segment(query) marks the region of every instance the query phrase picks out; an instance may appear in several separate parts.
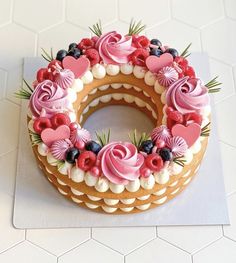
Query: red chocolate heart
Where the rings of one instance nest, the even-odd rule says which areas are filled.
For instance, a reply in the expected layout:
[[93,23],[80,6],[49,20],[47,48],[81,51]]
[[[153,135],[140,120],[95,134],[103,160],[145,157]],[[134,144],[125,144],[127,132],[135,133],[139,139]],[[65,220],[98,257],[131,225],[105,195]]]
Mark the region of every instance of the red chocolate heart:
[[201,132],[201,127],[200,125],[196,123],[192,123],[191,125],[185,126],[181,124],[177,124],[173,126],[171,131],[173,136],[179,136],[183,138],[186,142],[189,148],[190,147],[197,141],[197,140],[200,136]]
[[56,130],[50,129],[52,128],[47,128],[42,131],[41,136],[42,141],[48,146],[50,147],[54,141],[62,140],[65,139],[69,139],[70,137],[70,129],[69,127],[65,125],[61,125]]
[[82,77],[89,68],[90,66],[90,61],[85,57],[81,57],[78,59],[73,58],[75,57],[70,56],[66,56],[63,60],[62,62],[63,68],[71,70],[74,74],[76,79]]

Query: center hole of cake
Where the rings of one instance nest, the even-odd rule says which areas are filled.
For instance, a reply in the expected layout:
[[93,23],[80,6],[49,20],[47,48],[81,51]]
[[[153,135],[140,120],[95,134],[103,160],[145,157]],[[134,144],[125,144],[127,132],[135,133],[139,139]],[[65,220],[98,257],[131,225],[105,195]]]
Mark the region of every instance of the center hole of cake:
[[133,107],[125,105],[110,105],[97,110],[88,117],[84,124],[84,128],[90,131],[94,140],[96,140],[96,132],[107,131],[110,129],[111,134],[110,135],[110,141],[130,141],[129,133],[136,129],[138,135],[144,132],[148,134],[153,130],[154,126],[153,121],[144,113]]

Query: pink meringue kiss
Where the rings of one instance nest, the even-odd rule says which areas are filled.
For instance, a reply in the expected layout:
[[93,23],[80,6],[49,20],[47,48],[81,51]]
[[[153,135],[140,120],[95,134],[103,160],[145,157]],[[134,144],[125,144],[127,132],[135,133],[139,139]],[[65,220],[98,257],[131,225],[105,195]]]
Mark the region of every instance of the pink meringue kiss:
[[62,89],[66,89],[72,86],[73,83],[75,78],[74,74],[71,70],[67,69],[61,69],[63,70],[59,70],[56,74],[55,79],[55,83],[57,83]]
[[175,157],[183,156],[184,155],[188,148],[188,146],[186,142],[182,137],[178,136],[173,136],[175,137],[169,138],[167,139],[166,144],[167,147],[170,148],[173,155]]
[[157,75],[157,79],[160,85],[164,87],[168,87],[177,80],[178,80],[178,74],[176,70],[172,67],[167,66],[167,67],[162,68],[158,73]]
[[74,144],[78,141],[83,141],[85,143],[91,140],[91,135],[89,131],[83,128],[78,127],[77,129],[71,131],[71,134],[70,139]]
[[161,140],[165,142],[166,142],[167,139],[171,137],[171,134],[169,130],[165,125],[161,125],[161,126],[154,128],[154,129],[151,134],[151,137],[152,141],[156,142],[157,140]]
[[121,184],[126,185],[129,181],[133,181],[140,176],[139,168],[143,165],[144,159],[142,155],[138,153],[137,148],[132,143],[126,142],[111,142],[103,147],[98,154],[97,159],[101,161],[100,164],[103,175],[110,181],[115,184]]
[[51,145],[50,149],[52,156],[56,159],[61,160],[65,160],[65,155],[67,150],[73,146],[73,145],[69,139],[63,139],[65,140],[60,140],[56,141]]

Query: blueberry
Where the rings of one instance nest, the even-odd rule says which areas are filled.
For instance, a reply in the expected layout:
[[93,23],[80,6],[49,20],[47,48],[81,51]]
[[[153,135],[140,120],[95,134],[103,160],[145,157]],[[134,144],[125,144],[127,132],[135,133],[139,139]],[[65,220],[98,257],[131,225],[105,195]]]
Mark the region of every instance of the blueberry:
[[149,154],[151,153],[154,146],[153,142],[151,141],[153,140],[145,140],[147,141],[143,141],[139,149],[139,150],[148,154]]
[[91,151],[96,154],[98,154],[98,153],[101,149],[102,148],[100,144],[99,144],[94,141],[90,141],[86,143],[85,148],[86,150]]
[[68,48],[68,52],[69,51],[73,48],[77,48],[77,43],[71,43]]
[[162,46],[162,43],[157,39],[153,39],[149,42],[153,45],[160,46]]
[[151,48],[150,55],[153,55],[159,57],[163,54],[162,50],[161,50],[157,48],[153,48],[152,50]]
[[76,48],[73,48],[69,50],[68,55],[68,56],[72,56],[77,59],[78,58],[80,57],[81,53],[82,53],[80,49]]
[[169,48],[164,52],[166,53],[170,53],[173,57],[174,58],[179,55],[177,50],[173,48]]
[[57,60],[61,61],[67,56],[68,52],[65,50],[60,50],[57,52],[56,59]]
[[159,152],[159,154],[161,157],[163,161],[170,161],[172,158],[172,154],[170,150],[171,149],[166,148],[162,148]]
[[76,159],[79,157],[80,152],[77,148],[73,147],[71,148],[69,148],[66,152],[66,158],[65,158],[68,163],[74,164]]

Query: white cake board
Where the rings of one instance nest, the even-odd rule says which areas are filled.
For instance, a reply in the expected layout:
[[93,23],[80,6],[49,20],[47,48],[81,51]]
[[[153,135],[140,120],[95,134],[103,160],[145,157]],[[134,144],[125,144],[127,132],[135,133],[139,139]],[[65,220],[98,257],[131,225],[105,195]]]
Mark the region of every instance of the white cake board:
[[[229,224],[229,220],[226,202],[222,171],[220,151],[216,131],[215,119],[213,115],[213,126],[209,144],[205,158],[197,175],[184,192],[172,200],[162,206],[138,214],[124,215],[111,215],[96,213],[87,209],[80,208],[75,204],[67,200],[52,187],[37,166],[33,156],[28,136],[26,124],[26,106],[24,102],[22,107],[20,127],[18,162],[16,184],[13,223],[16,228],[55,228],[78,227],[102,227],[172,225],[204,225]],[[91,116],[85,126],[91,131],[102,128],[111,127],[113,139],[124,139],[124,135],[131,129],[135,127],[139,130],[150,130],[152,126],[150,121],[142,113],[130,108],[127,112],[127,107],[123,106],[110,106],[99,111]],[[43,64],[42,60],[35,58],[25,59],[24,72],[25,79],[32,80],[36,70]],[[197,54],[199,56],[192,56],[194,60],[194,65],[207,65],[207,56]],[[207,69],[199,66],[205,79],[207,76]]]

